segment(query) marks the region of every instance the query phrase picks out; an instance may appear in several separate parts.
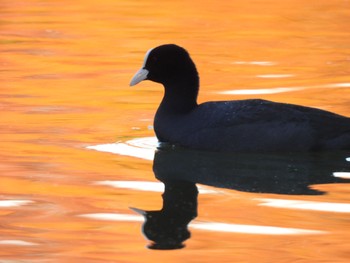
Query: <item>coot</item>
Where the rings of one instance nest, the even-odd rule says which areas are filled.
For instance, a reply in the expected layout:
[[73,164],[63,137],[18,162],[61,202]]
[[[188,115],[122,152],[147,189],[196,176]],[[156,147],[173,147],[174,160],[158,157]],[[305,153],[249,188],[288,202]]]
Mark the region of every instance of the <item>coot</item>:
[[159,141],[201,150],[237,152],[319,151],[324,150],[342,150],[350,149],[350,118],[319,109],[297,105],[275,102],[259,99],[254,99],[230,101],[216,101],[197,104],[197,97],[199,89],[199,77],[194,63],[185,49],[174,44],[165,44],[149,50],[145,56],[143,66],[132,79],[130,85],[132,86],[144,80],[149,80],[163,84],[165,91],[164,96],[156,113],[154,121],[154,130]]

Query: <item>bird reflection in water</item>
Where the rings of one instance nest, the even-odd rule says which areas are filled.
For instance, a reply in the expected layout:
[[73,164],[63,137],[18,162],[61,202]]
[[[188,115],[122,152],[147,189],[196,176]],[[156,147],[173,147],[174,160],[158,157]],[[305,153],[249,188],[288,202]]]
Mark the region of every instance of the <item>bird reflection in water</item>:
[[333,176],[333,172],[350,172],[350,164],[346,161],[347,153],[343,152],[313,153],[261,154],[238,154],[206,152],[170,147],[161,147],[155,154],[153,169],[156,178],[164,183],[163,206],[160,211],[146,211],[136,208],[131,209],[144,216],[143,233],[152,242],[148,247],[152,249],[177,249],[185,247],[183,242],[191,237],[187,226],[197,215],[197,202],[198,192],[196,183],[217,187],[255,193],[270,193],[292,195],[321,195],[325,193],[310,187],[316,184],[341,183],[348,183],[350,180]]
[[190,233],[188,229],[188,225],[193,218],[197,217],[197,203],[198,191],[195,183],[187,181],[169,180],[163,181],[165,188],[162,196],[163,200],[163,206],[161,210],[157,211],[145,211],[135,208],[131,208],[144,216],[145,220],[143,227],[143,232],[148,239],[152,241],[148,248],[155,249],[178,249],[184,247],[183,242],[189,238],[190,238]]

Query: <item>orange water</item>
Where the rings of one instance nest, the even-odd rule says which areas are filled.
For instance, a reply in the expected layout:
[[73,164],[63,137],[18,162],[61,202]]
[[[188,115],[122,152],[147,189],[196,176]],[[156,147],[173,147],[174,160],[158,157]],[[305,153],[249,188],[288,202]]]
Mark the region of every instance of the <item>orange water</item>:
[[138,207],[149,210],[161,209],[161,193],[98,185],[97,181],[155,181],[151,161],[133,157],[87,150],[86,146],[140,138],[154,135],[151,128],[153,115],[162,96],[162,89],[157,83],[145,82],[131,89],[128,84],[133,74],[141,66],[144,54],[149,48],[165,43],[176,43],[185,47],[195,61],[201,76],[200,101],[252,98],[256,97],[317,107],[350,116],[350,2],[342,0],[232,1],[137,1],[133,0],[77,1],[2,0],[0,4],[0,201],[22,200],[23,202],[0,203],[0,262],[264,262],[348,262],[350,258],[350,212],[334,212],[268,207],[259,205],[258,198],[276,198],[350,204],[350,186],[346,184],[332,184],[314,185],[313,189],[325,191],[326,195],[310,196],[297,196],[251,193],[233,190],[212,188],[217,194],[199,194],[198,221],[320,230],[324,234],[304,235],[279,235],[234,233],[222,231],[209,231],[193,227],[191,239],[187,240],[185,249],[169,251],[148,250],[141,232],[141,222],[129,220],[99,220],[80,216],[93,213],[115,213],[136,216],[128,207]]

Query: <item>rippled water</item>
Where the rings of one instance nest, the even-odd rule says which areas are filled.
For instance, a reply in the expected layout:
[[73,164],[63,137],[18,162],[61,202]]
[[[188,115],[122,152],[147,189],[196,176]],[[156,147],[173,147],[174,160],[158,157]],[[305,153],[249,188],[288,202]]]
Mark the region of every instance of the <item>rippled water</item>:
[[134,88],[128,86],[130,79],[141,64],[145,52],[150,48],[163,43],[176,43],[188,49],[196,63],[201,77],[200,101],[254,98],[261,98],[316,107],[350,116],[350,30],[350,2],[341,0],[329,1],[274,0],[254,1],[125,1],[12,1],[3,0],[0,4],[0,141],[0,262],[240,262],[348,262],[350,241],[350,156],[349,152],[271,155],[218,154],[163,147],[156,151],[158,145],[152,129],[153,116],[164,91],[157,83],[145,82]]

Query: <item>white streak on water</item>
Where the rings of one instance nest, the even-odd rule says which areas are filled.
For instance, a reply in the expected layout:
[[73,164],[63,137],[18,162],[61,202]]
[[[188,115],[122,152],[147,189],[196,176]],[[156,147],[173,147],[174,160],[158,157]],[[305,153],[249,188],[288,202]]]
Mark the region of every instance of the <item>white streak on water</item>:
[[[111,186],[109,187],[120,188],[124,188],[128,189],[144,191],[159,192],[161,193],[164,192],[164,184],[160,182],[139,181],[115,181],[107,180],[105,181],[101,181],[95,182],[96,185]],[[204,188],[206,187],[199,186],[197,185],[198,189],[201,194],[215,194],[220,192],[218,191],[213,190],[209,189]]]
[[[199,222],[195,221],[190,224],[190,228],[203,230],[210,231],[232,233],[252,234],[271,235],[297,235],[320,234],[325,234],[328,232],[317,230],[313,230],[293,228],[278,227],[270,226],[248,225],[227,223],[205,222]],[[97,220],[110,221],[139,222],[144,222],[144,217],[140,215],[121,214],[115,213],[94,213],[90,214],[83,214],[78,216],[81,217]]]
[[350,83],[337,83],[333,84],[330,84],[325,86],[325,87],[334,88],[348,88],[350,87]]
[[260,75],[257,75],[258,78],[286,78],[296,76],[293,74],[264,74]]
[[231,64],[242,65],[250,65],[267,66],[272,66],[277,64],[276,62],[268,61],[233,61],[235,62],[231,62]]
[[350,203],[343,203],[321,202],[312,201],[294,200],[274,199],[262,198],[258,198],[255,200],[261,201],[261,206],[267,206],[271,207],[280,208],[297,209],[314,211],[331,212],[346,213],[350,213]]
[[34,202],[30,200],[0,200],[0,208],[11,207],[16,207],[26,205]]
[[317,230],[312,230],[293,228],[276,227],[270,226],[248,225],[237,224],[221,223],[210,222],[206,223],[199,222],[195,222],[191,224],[191,228],[220,232],[236,233],[251,234],[274,235],[292,235],[315,234],[325,234],[328,232]]
[[118,221],[135,222],[143,222],[144,220],[142,216],[138,215],[121,214],[115,213],[92,213],[90,214],[83,214],[78,216],[81,217],[88,218],[92,219],[99,220]]
[[158,144],[156,137],[147,137],[126,141],[125,143],[121,142],[107,144],[103,144],[91,146],[86,147],[89,149],[105,152],[123,155],[139,158],[147,160],[153,160],[155,151]]
[[334,172],[333,174],[334,176],[339,178],[350,179],[350,172]]
[[[319,85],[311,86],[289,87],[281,87],[257,89],[244,89],[230,90],[219,92],[218,91],[219,94],[234,95],[259,95],[272,94],[297,91],[306,89],[325,88],[350,88],[350,83],[334,83],[332,84]],[[273,74],[269,74],[265,75],[257,75],[260,77],[265,76],[269,76],[270,78],[274,76],[276,77],[279,75]]]
[[260,89],[245,89],[235,90],[231,90],[220,92],[219,93],[219,94],[238,95],[245,95],[264,94],[272,94],[288,92],[296,91],[301,90],[306,88],[302,87],[282,87],[280,88]]
[[164,192],[164,184],[159,182],[139,181],[111,181],[105,180],[107,181],[99,181],[94,184],[99,185],[108,186],[112,187],[117,188],[124,188],[128,189],[144,191],[159,192],[161,193]]
[[21,240],[0,240],[0,245],[5,245],[22,246],[34,246],[38,245],[37,243],[29,242]]

